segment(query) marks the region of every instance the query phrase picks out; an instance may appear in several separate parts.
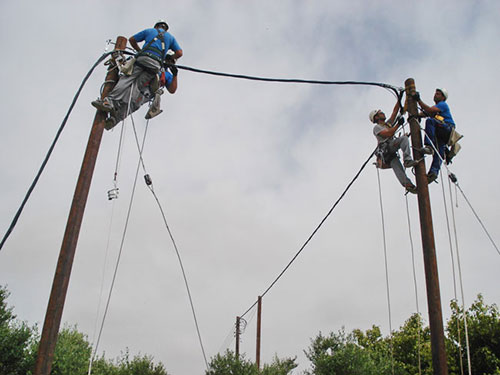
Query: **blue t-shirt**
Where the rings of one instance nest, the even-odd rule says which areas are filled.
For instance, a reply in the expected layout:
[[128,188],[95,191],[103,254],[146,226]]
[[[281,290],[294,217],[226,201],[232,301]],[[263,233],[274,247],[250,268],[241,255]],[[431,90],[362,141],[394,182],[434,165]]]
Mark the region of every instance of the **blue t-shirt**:
[[[168,50],[176,51],[181,49],[179,45],[174,36],[167,32],[164,32],[163,38],[164,38],[165,49],[162,56],[156,51],[153,49],[148,49],[147,51],[159,57],[164,59],[166,55]],[[159,34],[158,30],[154,28],[149,28],[151,29],[146,29],[134,35],[133,37],[138,43],[143,41],[147,44]],[[156,39],[150,46],[156,48],[154,49],[162,50],[162,43],[160,39]],[[160,31],[164,31],[161,28]]]
[[439,115],[443,117],[445,123],[451,124],[455,126],[454,120],[453,119],[448,105],[445,101],[441,101],[435,105],[440,111]]

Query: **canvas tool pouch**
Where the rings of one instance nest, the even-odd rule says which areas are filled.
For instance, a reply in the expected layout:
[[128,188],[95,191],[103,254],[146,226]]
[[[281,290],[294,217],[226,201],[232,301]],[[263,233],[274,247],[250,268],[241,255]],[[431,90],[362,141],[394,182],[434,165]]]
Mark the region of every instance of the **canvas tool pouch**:
[[463,139],[463,135],[459,134],[455,129],[456,128],[452,128],[451,132],[450,137],[447,144],[451,147],[455,145],[462,137]]

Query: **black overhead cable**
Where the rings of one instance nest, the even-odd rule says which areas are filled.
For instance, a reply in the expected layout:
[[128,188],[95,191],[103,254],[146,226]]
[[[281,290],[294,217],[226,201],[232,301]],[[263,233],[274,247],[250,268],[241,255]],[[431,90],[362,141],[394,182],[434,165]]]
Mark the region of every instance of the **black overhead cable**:
[[65,116],[47,153],[42,163],[38,172],[35,177],[11,223],[0,244],[0,250],[1,250],[8,237],[9,237],[15,226],[24,208],[42,173],[63,130],[69,117],[84,86],[96,67],[108,56],[114,52],[112,51],[103,54],[95,63],[84,78],[80,86],[75,95],[66,115]]
[[[336,207],[359,176],[363,170],[375,153],[376,149],[375,149],[363,164],[357,173],[347,186],[343,192],[324,217],[319,224],[298,251],[281,272],[262,294],[259,296],[264,297],[283,275],[304,249],[320,228]],[[257,303],[256,301],[239,317],[244,317]]]
[[177,68],[189,71],[211,75],[234,78],[258,81],[285,83],[303,83],[308,84],[331,85],[352,85],[375,86],[390,89],[398,96],[403,89],[392,85],[376,82],[354,81],[339,81],[317,80],[312,80],[289,78],[270,78],[237,74],[218,72],[206,70],[180,65],[175,65]]
[[[298,79],[276,78],[270,78],[218,72],[199,69],[191,67],[179,65],[174,65],[178,68],[194,72],[218,76],[268,82],[293,83],[318,84],[325,85],[353,85],[376,86],[391,90],[398,97],[403,89],[389,84],[374,82],[352,81],[334,81],[312,80]],[[13,230],[24,208],[42,173],[63,130],[75,104],[86,82],[97,66],[108,56],[115,51],[111,51],[103,54],[92,67],[84,78],[79,88],[59,129],[39,170],[27,192],[22,202],[0,244],[0,251]],[[127,55],[133,55],[133,53],[126,51],[121,52]]]

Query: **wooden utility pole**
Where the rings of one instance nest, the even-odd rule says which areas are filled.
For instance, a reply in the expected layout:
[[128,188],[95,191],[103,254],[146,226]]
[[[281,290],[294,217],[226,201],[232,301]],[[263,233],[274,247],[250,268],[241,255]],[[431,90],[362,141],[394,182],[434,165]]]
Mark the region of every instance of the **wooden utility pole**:
[[[74,195],[60,252],[44,323],[34,371],[34,375],[49,375],[50,373],[62,315],[74,257],[82,221],[96,161],[103,133],[106,114],[101,111],[97,111],[94,120],[81,168]],[[118,72],[114,63],[109,65],[101,98],[105,98],[114,87],[118,78]],[[124,50],[128,41],[125,37],[119,36],[116,41],[115,50]]]
[[261,322],[262,302],[262,298],[260,295],[258,298],[258,302],[257,323],[257,327],[256,348],[256,366],[259,373],[260,371],[260,359],[261,339]]
[[236,335],[235,333],[236,339],[236,346],[235,351],[236,355],[236,359],[239,360],[239,353],[240,335],[240,319],[242,319],[238,316],[237,315],[236,322]]
[[[425,163],[422,161],[416,166],[415,171],[417,186],[418,200],[422,242],[426,280],[428,306],[431,337],[431,346],[434,375],[448,375],[447,360],[444,338],[444,332],[437,263],[435,244],[431,211],[427,178],[426,174]],[[419,123],[417,119],[418,113],[417,103],[412,96],[416,91],[414,79],[410,78],[405,81],[405,88],[408,108],[414,159],[418,160],[424,156],[417,149],[422,148],[422,141],[420,127]]]

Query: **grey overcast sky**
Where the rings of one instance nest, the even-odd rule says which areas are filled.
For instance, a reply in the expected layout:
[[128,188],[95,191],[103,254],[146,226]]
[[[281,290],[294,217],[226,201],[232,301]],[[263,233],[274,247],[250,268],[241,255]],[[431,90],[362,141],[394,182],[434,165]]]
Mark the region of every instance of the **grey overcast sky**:
[[[442,86],[449,90],[449,104],[462,138],[462,150],[450,168],[493,238],[500,242],[500,221],[498,140],[500,3],[496,0],[468,1],[264,1],[66,1],[3,0],[0,4],[0,38],[4,51],[0,69],[2,125],[0,168],[0,228],[3,235],[27,190],[85,74],[104,50],[107,39],[129,36],[165,18],[185,53],[179,64],[212,70],[269,77],[383,82],[399,86],[412,76],[426,104],[431,104],[435,87]],[[390,112],[396,100],[388,91],[377,87],[321,86],[252,82],[179,71],[179,92],[162,97],[164,113],[150,122],[144,157],[185,265],[208,357],[235,346],[229,338],[237,315],[241,315],[271,283],[319,223],[376,145],[367,113],[378,107]],[[370,328],[373,323],[389,333],[382,234],[376,169],[370,164],[295,263],[263,299],[262,361],[270,362],[274,355],[298,357],[297,375],[310,366],[303,352],[319,332]],[[112,359],[128,347],[131,353],[151,354],[175,375],[202,374],[204,366],[179,265],[154,199],[142,181],[142,170],[99,351]],[[0,283],[11,291],[9,302],[21,320],[42,324],[70,204],[95,110],[89,105],[98,95],[106,71],[102,64],[88,81],[44,173],[8,242],[0,253]],[[118,177],[119,200],[107,201],[107,190],[111,189],[120,135],[119,129],[104,134],[78,245],[62,322],[76,326],[93,340],[115,265],[138,158],[130,121],[125,124],[125,138]],[[380,171],[386,225],[392,328],[398,328],[416,309],[405,199],[392,171]],[[480,292],[488,303],[500,303],[500,258],[460,194],[455,209],[464,297],[469,306]],[[441,183],[430,186],[444,318],[450,315],[449,303],[454,296],[452,264]],[[409,196],[420,311],[428,319],[416,197]],[[255,359],[255,319],[251,310],[241,346],[248,359]],[[134,117],[140,135],[145,129],[144,107]]]

